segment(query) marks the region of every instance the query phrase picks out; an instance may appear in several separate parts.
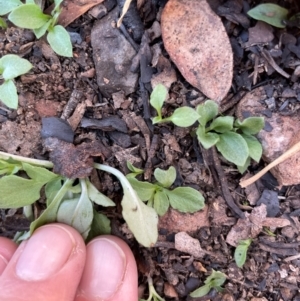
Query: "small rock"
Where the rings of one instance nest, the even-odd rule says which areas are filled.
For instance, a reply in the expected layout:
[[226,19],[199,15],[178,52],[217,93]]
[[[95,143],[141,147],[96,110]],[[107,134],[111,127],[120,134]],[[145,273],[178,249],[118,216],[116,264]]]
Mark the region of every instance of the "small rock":
[[167,283],[165,283],[164,286],[164,292],[165,296],[170,297],[168,298],[173,298],[178,299],[178,295],[174,287],[171,285]]
[[267,209],[267,217],[274,217],[279,213],[280,209],[279,203],[278,194],[276,191],[272,191],[267,189],[265,189],[262,194],[262,195],[258,201],[257,204],[258,206],[262,204],[265,204]]
[[185,253],[187,253],[197,258],[202,258],[205,254],[200,245],[200,244],[199,240],[193,238],[186,233],[184,232],[180,232],[175,235],[175,249]]
[[95,65],[98,85],[101,92],[105,97],[109,97],[113,93],[122,90],[127,95],[135,91],[138,79],[138,74],[135,74],[130,71],[131,62],[136,53],[134,49],[131,45],[121,33],[114,25],[119,15],[119,8],[117,7],[106,16],[95,23],[91,33],[91,42],[93,50],[93,57]]
[[270,110],[274,110],[276,107],[275,98],[273,97],[266,99],[265,102],[268,107]]
[[[274,112],[270,118],[265,117],[265,123],[270,125],[272,130],[270,131],[262,130],[257,136],[262,144],[263,150],[263,159],[268,163],[272,162],[298,142],[300,141],[300,123],[299,116],[282,116],[275,112]],[[277,180],[280,186],[283,185],[296,185],[300,183],[300,154],[299,152],[270,170],[271,172]],[[237,109],[237,117],[243,119],[244,114],[249,114],[252,116],[263,116],[262,112],[265,108],[259,101],[266,101],[267,97],[265,93],[264,87],[260,87],[246,94],[240,102]]]
[[159,219],[159,229],[165,229],[169,232],[178,232],[182,231],[186,232],[193,233],[200,229],[202,227],[209,227],[210,225],[208,218],[208,208],[206,205],[202,210],[197,212],[193,214],[183,213],[180,212],[171,208],[168,211],[164,216]]
[[281,97],[288,98],[290,98],[297,97],[296,92],[296,91],[290,88],[285,88],[287,89],[284,89],[281,95]]
[[294,238],[294,236],[298,233],[297,229],[293,228],[295,227],[289,226],[287,226],[281,229],[281,234],[286,237],[290,239]]
[[102,4],[100,4],[93,7],[93,8],[89,10],[88,14],[94,18],[96,19],[100,19],[106,15],[107,13],[107,8]]

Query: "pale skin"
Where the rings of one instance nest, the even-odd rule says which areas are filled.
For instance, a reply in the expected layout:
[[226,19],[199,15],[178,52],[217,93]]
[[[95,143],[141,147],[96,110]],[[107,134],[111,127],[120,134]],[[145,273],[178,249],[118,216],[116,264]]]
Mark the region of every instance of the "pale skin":
[[44,226],[36,230],[30,239],[22,243],[19,247],[9,239],[0,237],[0,301],[7,301],[92,301],[138,301],[137,269],[135,260],[131,251],[127,244],[119,238],[107,235],[98,237],[92,241],[86,246],[80,234],[74,229],[66,225],[56,223]]

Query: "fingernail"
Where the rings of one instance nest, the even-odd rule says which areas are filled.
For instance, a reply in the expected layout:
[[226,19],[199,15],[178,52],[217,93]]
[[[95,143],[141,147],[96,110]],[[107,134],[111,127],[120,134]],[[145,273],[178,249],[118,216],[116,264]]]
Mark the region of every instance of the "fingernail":
[[27,281],[36,281],[45,280],[56,274],[64,265],[67,261],[75,245],[75,241],[72,235],[63,227],[56,225],[42,227],[35,231],[32,237],[25,243],[25,247],[16,264],[16,273],[18,277]]
[[103,300],[109,299],[117,292],[123,281],[126,269],[126,258],[124,253],[118,244],[107,238],[99,238],[92,241],[87,247],[87,255],[86,263],[79,289],[82,294]]

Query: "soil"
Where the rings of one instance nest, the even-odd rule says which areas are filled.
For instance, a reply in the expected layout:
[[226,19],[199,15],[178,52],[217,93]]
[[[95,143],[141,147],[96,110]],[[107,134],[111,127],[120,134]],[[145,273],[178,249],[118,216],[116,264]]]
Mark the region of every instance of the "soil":
[[[148,60],[146,48],[160,46],[164,57],[163,65],[169,67],[167,76],[159,78],[171,86],[168,99],[163,110],[164,117],[172,113],[176,108],[185,105],[193,107],[207,99],[201,92],[189,84],[174,65],[164,47],[159,31],[159,22],[162,9],[167,1],[143,1],[139,11],[140,20],[137,24],[129,18],[120,32],[136,48],[144,47],[139,59],[142,67],[135,70],[136,77],[134,86],[118,89],[119,83],[110,83],[108,88],[100,82],[98,64],[95,59],[97,37],[91,34],[97,21],[112,13],[115,2],[107,0],[80,16],[66,27],[72,34],[74,58],[57,57],[43,38],[37,41],[31,31],[15,28],[10,23],[8,29],[0,31],[0,56],[10,53],[18,54],[33,63],[33,69],[16,80],[19,97],[19,108],[15,111],[0,105],[0,151],[41,159],[50,159],[41,135],[43,117],[60,117],[70,123],[75,134],[74,145],[89,143],[97,146],[98,153],[93,149],[95,161],[113,166],[127,174],[126,160],[145,170],[144,179],[152,182],[154,168],[167,169],[171,164],[177,169],[177,176],[174,186],[190,186],[202,192],[205,198],[206,206],[203,211],[193,214],[184,214],[171,210],[159,221],[159,240],[153,248],[143,248],[135,241],[122,218],[120,202],[122,195],[122,190],[117,180],[109,174],[93,171],[91,175],[92,182],[117,204],[116,209],[97,208],[111,219],[112,233],[122,238],[131,246],[138,263],[140,293],[147,297],[147,274],[151,275],[157,292],[167,300],[191,300],[189,293],[202,285],[213,269],[225,273],[227,277],[223,293],[212,290],[208,295],[196,300],[300,300],[300,275],[299,237],[300,184],[282,186],[270,172],[245,190],[240,187],[239,182],[242,177],[235,167],[213,150],[204,150],[190,133],[192,128],[180,128],[168,123],[160,125],[152,125],[151,119],[156,113],[149,107],[150,81],[162,70],[151,65],[151,57],[146,68],[142,68],[144,60]],[[234,115],[238,104],[246,94],[261,86],[266,96],[260,96],[264,116],[275,114],[300,119],[300,89],[296,71],[300,57],[299,27],[280,29],[260,23],[247,17],[245,12],[259,3],[251,0],[209,1],[214,11],[220,16],[230,40],[234,56],[233,81],[229,92],[220,105],[223,114]],[[0,210],[0,236],[13,237],[17,231],[28,230],[29,222],[23,217],[21,209]],[[251,229],[254,238],[248,251],[247,259],[243,268],[238,268],[233,257],[235,249],[232,242],[246,229]],[[180,232],[185,232],[200,243],[202,251],[198,254],[192,251],[183,251],[174,238]],[[285,7],[296,13],[300,11],[297,1],[269,1]],[[265,163],[262,159],[260,163],[252,162],[246,174],[255,174],[264,167]],[[45,206],[43,198],[33,206],[38,217]],[[151,28],[152,36],[146,41],[142,39],[143,32]],[[261,203],[271,204],[265,213],[258,209]],[[229,206],[233,201],[241,216]],[[287,78],[284,72],[293,76]]]

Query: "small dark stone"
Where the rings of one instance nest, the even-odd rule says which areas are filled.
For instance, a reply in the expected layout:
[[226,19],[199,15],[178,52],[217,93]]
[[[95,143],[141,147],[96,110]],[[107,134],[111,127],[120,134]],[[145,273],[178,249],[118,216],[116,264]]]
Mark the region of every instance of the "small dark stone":
[[42,126],[41,135],[43,139],[51,137],[53,137],[66,142],[73,143],[74,135],[74,133],[69,123],[64,120],[60,118],[54,117],[45,117],[47,118],[42,118]]
[[257,204],[259,207],[261,204],[265,204],[267,208],[267,216],[270,217],[276,217],[280,210],[279,204],[278,193],[275,191],[273,191],[265,189],[262,194],[262,195],[258,201]]

